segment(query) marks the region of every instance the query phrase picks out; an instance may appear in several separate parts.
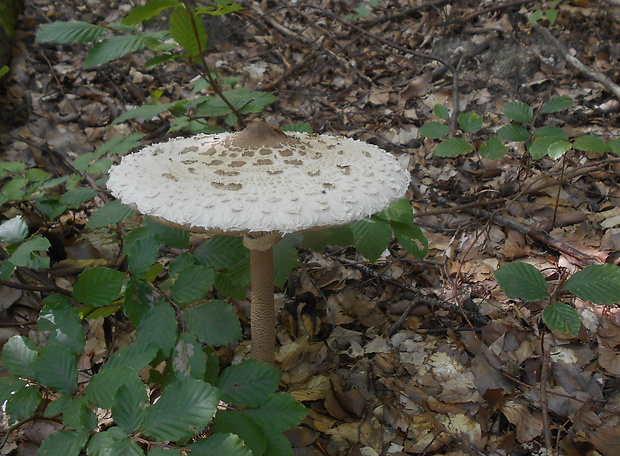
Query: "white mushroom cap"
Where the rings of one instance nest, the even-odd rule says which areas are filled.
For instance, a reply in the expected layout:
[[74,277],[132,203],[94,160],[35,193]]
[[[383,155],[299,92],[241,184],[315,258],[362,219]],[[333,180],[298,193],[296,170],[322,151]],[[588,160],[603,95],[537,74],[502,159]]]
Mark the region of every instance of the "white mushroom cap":
[[283,133],[263,122],[252,124],[242,132],[179,138],[149,146],[136,153],[124,157],[120,165],[112,168],[107,185],[114,196],[144,214],[192,229],[214,232],[238,233],[273,232],[284,234],[316,228],[341,225],[364,218],[385,209],[390,203],[402,197],[410,181],[409,173],[401,168],[394,157],[376,146],[352,139],[333,136],[297,133]]

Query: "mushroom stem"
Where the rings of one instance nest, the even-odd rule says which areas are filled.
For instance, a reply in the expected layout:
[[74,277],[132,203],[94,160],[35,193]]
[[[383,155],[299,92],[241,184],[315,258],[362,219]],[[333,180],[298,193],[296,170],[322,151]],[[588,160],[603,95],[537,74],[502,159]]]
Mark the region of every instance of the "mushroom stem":
[[254,249],[250,250],[251,281],[251,358],[272,364],[274,363],[275,345],[276,336],[275,331],[276,323],[274,297],[274,277],[273,248],[261,251]]

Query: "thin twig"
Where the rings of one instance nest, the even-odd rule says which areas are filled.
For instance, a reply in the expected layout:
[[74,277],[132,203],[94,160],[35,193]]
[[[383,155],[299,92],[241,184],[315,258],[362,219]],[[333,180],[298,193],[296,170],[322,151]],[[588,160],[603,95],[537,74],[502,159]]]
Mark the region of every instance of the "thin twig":
[[72,296],[72,294],[69,290],[56,286],[49,286],[29,284],[1,279],[0,280],[0,285],[12,288],[33,291],[45,292],[50,293],[59,293],[68,296]]
[[552,441],[549,411],[548,407],[547,388],[547,383],[549,379],[549,364],[548,351],[546,346],[545,337],[546,331],[542,331],[541,338],[541,360],[540,383],[540,392],[541,408],[543,419],[543,431],[545,440],[545,444],[548,456],[554,456],[555,453]]

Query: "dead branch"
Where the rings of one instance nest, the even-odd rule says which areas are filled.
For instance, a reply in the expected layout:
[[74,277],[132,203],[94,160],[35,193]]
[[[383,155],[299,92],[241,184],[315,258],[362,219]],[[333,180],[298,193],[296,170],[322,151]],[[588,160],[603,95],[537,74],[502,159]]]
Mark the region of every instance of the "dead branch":
[[544,39],[554,46],[560,53],[563,58],[572,66],[585,76],[590,79],[600,83],[603,85],[619,99],[620,99],[620,87],[605,75],[586,66],[577,58],[571,54],[570,50],[562,43],[550,33],[548,29],[538,24],[534,23],[532,25],[535,31],[542,35]]

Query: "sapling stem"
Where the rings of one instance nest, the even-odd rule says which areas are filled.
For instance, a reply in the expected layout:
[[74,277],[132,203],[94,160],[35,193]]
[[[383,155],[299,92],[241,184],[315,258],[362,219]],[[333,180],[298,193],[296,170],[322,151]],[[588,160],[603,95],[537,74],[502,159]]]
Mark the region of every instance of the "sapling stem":
[[250,250],[251,283],[251,358],[273,364],[275,351],[275,329],[276,325],[274,295],[274,275],[273,248],[266,250]]

